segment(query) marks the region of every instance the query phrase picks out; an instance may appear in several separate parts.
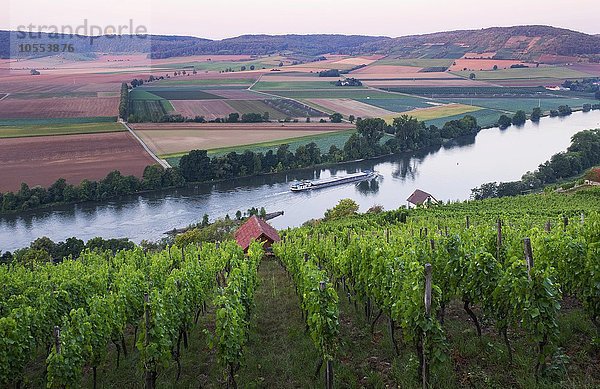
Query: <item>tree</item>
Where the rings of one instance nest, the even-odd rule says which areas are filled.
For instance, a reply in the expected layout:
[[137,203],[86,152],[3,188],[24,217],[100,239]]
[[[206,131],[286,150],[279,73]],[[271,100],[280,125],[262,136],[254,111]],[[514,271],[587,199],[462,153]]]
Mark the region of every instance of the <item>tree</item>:
[[209,225],[209,218],[208,214],[204,214],[203,217],[201,225],[204,227]]
[[348,119],[350,122],[350,123],[354,123],[355,119],[355,116],[354,115],[350,115]]
[[324,220],[332,220],[341,218],[356,214],[359,208],[358,204],[352,199],[341,199],[335,207],[326,211],[324,216]]
[[342,114],[336,112],[331,115],[330,114],[330,119],[332,123],[341,123],[343,118]]
[[469,78],[470,79],[472,80],[476,78],[476,74],[474,73],[470,73]]
[[518,110],[512,119],[512,124],[519,126],[519,125],[523,125],[526,121],[526,113],[522,110]]
[[537,107],[535,107],[532,112],[531,117],[532,122],[539,122],[540,119],[542,114],[541,108]]
[[213,178],[213,167],[210,159],[207,155],[207,150],[193,150],[181,158],[179,166],[181,173],[185,180],[189,182],[196,182],[207,181]]
[[267,110],[265,113],[264,111],[262,118],[264,119],[262,120],[266,122],[270,121],[270,114]]
[[142,185],[144,189],[158,189],[162,187],[162,182],[163,168],[157,164],[153,164],[155,165],[150,165],[145,168],[143,174],[143,178]]
[[498,66],[496,65],[494,65],[493,68],[493,70],[498,70]]
[[235,215],[237,220],[241,220],[242,216],[242,212],[239,210],[237,210]]
[[512,119],[506,115],[504,114],[500,116],[500,117],[498,120],[498,126],[502,129],[504,129],[508,127],[512,124]]
[[240,70],[242,71],[246,71],[246,66],[241,66]]
[[236,123],[238,122],[240,117],[239,113],[235,112],[237,113],[230,113],[228,116],[227,122],[232,123]]
[[255,70],[255,65],[250,65],[250,70]]

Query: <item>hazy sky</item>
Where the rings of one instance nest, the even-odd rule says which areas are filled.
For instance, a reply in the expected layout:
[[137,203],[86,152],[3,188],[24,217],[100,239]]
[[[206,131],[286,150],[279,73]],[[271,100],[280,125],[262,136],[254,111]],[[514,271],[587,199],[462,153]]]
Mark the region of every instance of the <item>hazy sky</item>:
[[180,0],[171,2],[154,0],[1,0],[0,13],[0,29],[15,29],[20,25],[60,25],[81,26],[87,18],[88,24],[101,26],[129,24],[131,18],[135,26],[144,25],[152,34],[187,35],[216,39],[246,34],[327,33],[398,36],[457,29],[473,29],[494,26],[505,26],[527,24],[544,24],[567,28],[589,33],[599,34],[598,12],[600,8],[598,0],[526,0],[471,1],[459,0],[314,0]]

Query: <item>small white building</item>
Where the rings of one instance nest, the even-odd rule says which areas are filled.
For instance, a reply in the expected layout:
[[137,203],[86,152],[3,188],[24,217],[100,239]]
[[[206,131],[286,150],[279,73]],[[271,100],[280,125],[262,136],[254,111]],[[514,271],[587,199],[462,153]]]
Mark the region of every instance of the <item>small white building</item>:
[[439,202],[430,194],[419,189],[416,189],[407,200],[407,208],[410,209],[415,208],[418,206],[422,206],[426,207],[432,204],[438,204]]

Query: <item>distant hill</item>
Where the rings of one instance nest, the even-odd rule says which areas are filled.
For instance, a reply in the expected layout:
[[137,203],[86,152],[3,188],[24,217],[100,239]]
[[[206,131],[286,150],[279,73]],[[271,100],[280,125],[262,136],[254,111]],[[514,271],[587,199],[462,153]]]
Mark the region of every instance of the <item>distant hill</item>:
[[514,27],[495,27],[478,30],[453,31],[401,37],[363,45],[360,49],[366,52],[375,52],[410,57],[421,56],[431,58],[457,58],[468,52],[487,53],[496,52],[495,59],[523,59],[536,60],[543,55],[578,56],[589,56],[600,55],[600,36],[547,26],[516,26]]
[[[592,58],[600,58],[600,36],[547,26],[517,26],[513,27],[495,27],[477,30],[452,31],[395,38],[351,35],[247,35],[220,40],[212,40],[186,36],[173,36],[151,35],[145,40],[135,37],[106,37],[94,38],[92,45],[86,36],[76,40],[76,51],[82,54],[95,52],[116,53],[147,52],[154,58],[161,58],[207,54],[237,54],[260,55],[282,53],[311,57],[328,53],[351,54],[387,54],[399,57],[446,58],[458,58],[469,52],[482,53],[495,53],[495,59],[517,59],[538,60],[542,55],[561,56],[586,56]],[[0,31],[0,57],[9,56],[9,46],[10,38],[16,38],[16,32]],[[43,43],[57,42],[45,33],[38,42]]]

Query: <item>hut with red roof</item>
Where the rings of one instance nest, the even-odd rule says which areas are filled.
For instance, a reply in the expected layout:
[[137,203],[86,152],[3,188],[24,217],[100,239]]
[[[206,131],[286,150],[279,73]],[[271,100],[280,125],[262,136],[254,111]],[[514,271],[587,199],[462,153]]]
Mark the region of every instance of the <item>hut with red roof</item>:
[[265,250],[268,250],[274,242],[280,241],[280,237],[277,231],[273,227],[263,220],[256,216],[252,216],[236,231],[235,236],[236,242],[244,249],[245,253],[253,241],[262,241]]

